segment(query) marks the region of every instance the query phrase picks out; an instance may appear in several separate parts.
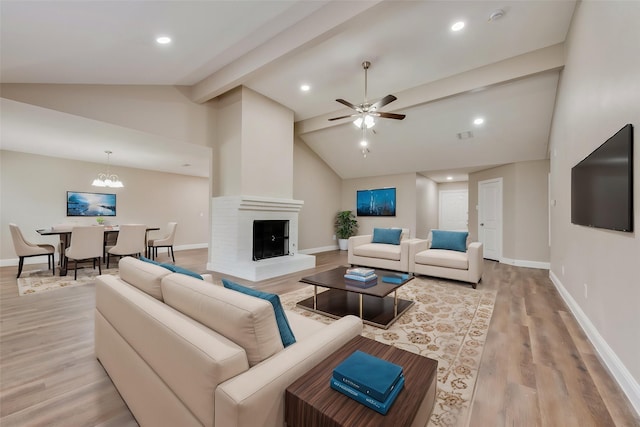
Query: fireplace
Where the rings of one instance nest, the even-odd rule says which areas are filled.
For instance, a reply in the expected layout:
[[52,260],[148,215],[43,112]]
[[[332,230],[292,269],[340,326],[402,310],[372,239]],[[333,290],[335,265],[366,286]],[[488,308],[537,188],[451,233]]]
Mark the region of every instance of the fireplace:
[[253,260],[258,261],[264,259],[288,255],[289,253],[289,220],[254,220],[253,225]]
[[[315,267],[315,256],[298,253],[298,218],[303,202],[298,200],[249,196],[221,196],[212,199],[212,230],[210,258],[206,269],[253,281],[263,280]],[[262,242],[256,245],[255,226],[262,229],[257,240]]]

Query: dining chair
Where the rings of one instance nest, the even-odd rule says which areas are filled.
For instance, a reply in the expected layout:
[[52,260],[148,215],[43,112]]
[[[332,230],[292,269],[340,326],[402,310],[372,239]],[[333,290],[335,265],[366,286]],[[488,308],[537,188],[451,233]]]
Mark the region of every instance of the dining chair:
[[148,250],[149,256],[154,260],[157,256],[157,252],[158,248],[162,247],[166,247],[168,251],[168,255],[170,254],[175,264],[175,259],[173,246],[177,224],[176,222],[168,222],[168,234],[163,237],[159,239],[149,239],[147,243]]
[[15,251],[19,258],[19,261],[17,278],[20,278],[24,263],[24,258],[36,256],[41,256],[46,255],[48,260],[48,268],[52,270],[52,274],[55,275],[55,260],[54,262],[55,246],[48,244],[36,244],[26,241],[20,229],[16,224],[10,223],[9,225]]
[[128,256],[136,256],[138,257],[145,252],[146,225],[142,224],[128,224],[126,225],[120,225],[116,245],[107,251],[107,268],[109,268],[110,256],[113,255],[121,257]]
[[105,231],[104,236],[104,242],[103,249],[102,262],[106,263],[106,256],[108,250],[109,250],[116,245],[118,234],[118,232],[112,231]]
[[101,266],[100,259],[102,255],[104,234],[104,226],[95,226],[77,226],[73,227],[71,234],[70,244],[65,253],[67,260],[75,260],[74,273],[74,280],[77,280],[77,267],[79,262],[93,260],[93,269],[95,269],[97,260],[99,272],[101,275]]

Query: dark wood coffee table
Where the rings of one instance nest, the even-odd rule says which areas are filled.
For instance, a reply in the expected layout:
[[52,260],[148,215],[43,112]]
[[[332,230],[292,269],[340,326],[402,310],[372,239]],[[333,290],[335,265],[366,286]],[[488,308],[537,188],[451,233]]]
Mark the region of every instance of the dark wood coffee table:
[[[383,282],[382,277],[386,275],[398,275],[398,272],[375,269],[378,281],[375,286],[364,288],[347,284],[344,277],[347,267],[339,267],[337,268],[302,278],[299,282],[314,285],[314,295],[297,303],[299,307],[334,318],[339,318],[348,315],[357,315],[366,323],[380,328],[387,329],[405,312],[413,305],[413,301],[397,298],[397,289],[414,278],[411,276],[401,284],[394,284]],[[318,286],[330,289],[318,294]]]
[[[288,387],[285,393],[285,420],[288,427],[336,427],[340,426],[359,427],[384,427],[388,426],[399,427],[415,425],[426,426],[435,402],[437,383],[437,361],[360,336],[358,336],[339,349]],[[402,366],[405,378],[405,384],[386,416],[382,415],[335,390],[331,389],[329,384],[334,368],[356,350],[360,350]]]

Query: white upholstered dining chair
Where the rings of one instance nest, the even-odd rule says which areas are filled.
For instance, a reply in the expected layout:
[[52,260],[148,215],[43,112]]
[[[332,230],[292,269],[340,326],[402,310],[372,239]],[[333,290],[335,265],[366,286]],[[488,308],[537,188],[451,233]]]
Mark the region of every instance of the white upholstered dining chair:
[[107,251],[107,268],[109,268],[110,256],[114,255],[119,257],[130,256],[136,256],[138,257],[145,252],[146,225],[142,224],[127,224],[125,225],[120,225],[116,245]]
[[55,246],[48,244],[36,244],[26,241],[20,229],[16,224],[10,223],[9,225],[15,251],[19,258],[19,261],[17,278],[19,278],[23,268],[24,258],[36,256],[42,256],[46,255],[48,260],[48,268],[52,269],[52,274],[55,275],[55,260],[54,262]]
[[78,262],[85,261],[93,261],[93,268],[95,269],[97,260],[99,272],[101,275],[101,264],[100,260],[103,250],[104,230],[104,226],[76,226],[72,228],[70,246],[66,249],[65,254],[68,260],[75,260],[74,273],[74,280],[77,280],[77,270]]
[[163,237],[159,239],[149,239],[147,243],[148,251],[150,258],[155,259],[157,256],[157,252],[158,248],[162,247],[166,247],[168,251],[168,255],[170,254],[175,264],[175,259],[173,246],[177,224],[176,222],[169,222],[168,225],[168,234]]

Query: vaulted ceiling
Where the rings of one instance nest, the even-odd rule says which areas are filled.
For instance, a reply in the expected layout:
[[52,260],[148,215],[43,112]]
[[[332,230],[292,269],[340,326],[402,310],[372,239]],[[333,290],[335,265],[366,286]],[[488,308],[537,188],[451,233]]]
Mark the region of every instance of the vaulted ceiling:
[[[500,164],[547,158],[547,145],[559,75],[563,65],[563,47],[576,1],[305,1],[301,0],[259,1],[31,1],[3,0],[0,4],[0,82],[5,83],[191,85],[194,102],[206,101],[242,84],[294,110],[297,134],[342,178],[417,172],[441,182],[447,174],[465,180],[466,173]],[[399,99],[380,110],[406,114],[406,120],[380,119],[366,135],[370,150],[365,159],[359,145],[363,133],[348,120],[327,121],[331,117],[352,112],[334,100],[340,98],[359,105],[364,99],[364,59],[372,62],[368,75],[368,97],[371,101],[392,93]],[[20,136],[29,114],[47,114],[44,108],[33,110],[4,100],[2,148],[28,151]],[[82,126],[102,126],[101,133],[114,131],[131,146],[143,146],[148,135],[89,121]],[[154,162],[171,172],[174,141],[166,141]],[[74,139],[61,130],[58,152]],[[159,34],[173,37],[169,45],[159,46],[154,41]],[[83,118],[55,116],[61,127]],[[450,29],[456,21],[465,21],[464,29],[455,32]],[[300,90],[302,83],[311,86],[307,93]],[[472,122],[481,116],[485,122],[479,126]],[[497,10],[503,13],[498,19],[490,18]],[[193,162],[197,164],[198,150],[193,150]],[[148,164],[126,166],[155,168]]]

